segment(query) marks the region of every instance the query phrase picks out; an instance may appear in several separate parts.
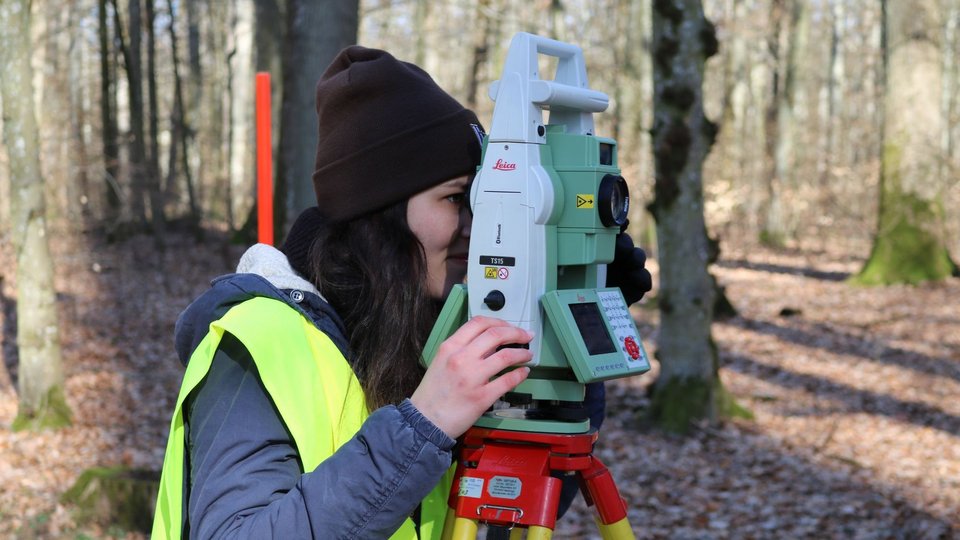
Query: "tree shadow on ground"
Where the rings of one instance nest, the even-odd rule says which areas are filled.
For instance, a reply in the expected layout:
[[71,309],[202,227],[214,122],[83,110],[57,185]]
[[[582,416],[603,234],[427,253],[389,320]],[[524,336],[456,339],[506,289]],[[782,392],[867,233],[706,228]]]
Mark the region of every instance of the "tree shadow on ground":
[[[173,333],[177,315],[218,275],[233,271],[242,248],[229,244],[225,233],[208,235],[206,244],[198,244],[191,235],[170,229],[166,249],[158,248],[152,237],[140,234],[110,244],[101,233],[73,231],[51,235],[58,279],[57,301],[67,398],[73,413],[72,428],[41,433],[25,432],[7,435],[2,462],[16,466],[0,492],[4,500],[16,500],[17,508],[29,508],[44,520],[34,526],[18,519],[19,525],[11,525],[0,508],[0,537],[72,536],[73,527],[85,527],[59,511],[58,498],[85,468],[118,466],[159,470],[183,370],[174,352]],[[15,390],[18,359],[16,340],[16,299],[0,295],[0,361],[10,374]],[[88,528],[75,530],[76,536],[90,536]],[[6,407],[14,397],[4,391]],[[57,527],[67,527],[58,534],[50,532]],[[37,452],[36,448],[54,448],[49,452]],[[55,479],[50,470],[58,471]]]
[[[636,431],[638,406],[645,400],[636,387],[622,381],[611,381],[608,385],[608,421],[597,444],[624,497],[629,501],[631,525],[643,538],[948,538],[955,531],[952,523],[898,494],[898,486],[868,481],[852,476],[857,470],[839,461],[836,467],[815,462],[809,455],[764,433],[759,426],[746,422],[730,423],[718,430],[701,426],[690,436],[680,437],[645,428],[640,436]],[[592,532],[592,525],[585,521],[580,531],[562,530],[572,535]],[[760,363],[751,359],[739,358],[740,363]]]
[[889,365],[927,375],[950,378],[960,382],[960,360],[932,356],[887,345],[880,340],[852,334],[826,323],[815,323],[808,329],[804,329],[775,324],[770,322],[743,318],[736,318],[720,323],[772,336],[786,342],[836,353],[855,355],[872,362]]
[[802,390],[830,400],[834,404],[844,403],[843,407],[835,404],[832,409],[849,413],[858,412],[884,416],[901,421],[909,422],[919,426],[930,427],[955,436],[960,436],[960,417],[947,413],[940,409],[925,403],[898,399],[886,394],[864,390],[816,376],[798,373],[781,367],[764,363],[742,354],[724,354],[725,363],[723,367],[785,388]]
[[811,268],[797,267],[780,264],[764,263],[757,263],[742,259],[723,259],[714,264],[722,268],[741,269],[793,275],[797,275],[819,280],[839,282],[844,281],[849,278],[850,274],[846,272],[835,272],[818,270]]

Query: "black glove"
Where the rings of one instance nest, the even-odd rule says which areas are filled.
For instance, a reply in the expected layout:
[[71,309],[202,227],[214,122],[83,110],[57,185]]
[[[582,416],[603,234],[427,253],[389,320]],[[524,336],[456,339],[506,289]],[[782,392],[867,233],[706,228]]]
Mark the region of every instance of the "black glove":
[[607,279],[606,286],[611,287],[619,287],[628,306],[640,300],[652,287],[652,278],[650,273],[645,269],[646,255],[643,249],[634,246],[633,239],[625,232],[620,232],[616,238],[614,260],[607,266]]

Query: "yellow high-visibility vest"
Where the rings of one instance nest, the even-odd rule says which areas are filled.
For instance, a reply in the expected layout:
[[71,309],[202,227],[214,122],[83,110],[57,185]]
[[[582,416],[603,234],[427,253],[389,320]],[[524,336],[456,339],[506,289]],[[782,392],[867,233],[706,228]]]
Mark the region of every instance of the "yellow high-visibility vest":
[[[220,319],[211,323],[209,332],[191,356],[186,369],[172,420],[165,455],[152,533],[153,539],[180,539],[182,524],[184,454],[185,450],[183,404],[190,392],[198,386],[208,372],[215,352],[226,331],[239,339],[252,356],[263,384],[293,437],[305,472],[311,471],[353,437],[369,414],[361,386],[346,360],[328,336],[295,310],[278,300],[256,296],[232,308]],[[442,532],[453,467],[421,503],[420,539],[439,539]],[[408,517],[391,539],[417,539],[416,527]]]

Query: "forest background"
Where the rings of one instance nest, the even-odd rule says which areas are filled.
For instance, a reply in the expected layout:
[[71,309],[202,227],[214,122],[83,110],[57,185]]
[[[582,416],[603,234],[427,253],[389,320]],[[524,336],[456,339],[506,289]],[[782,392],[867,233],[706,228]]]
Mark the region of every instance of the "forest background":
[[[313,198],[310,175],[316,150],[313,86],[335,51],[352,42],[385,49],[424,68],[489,126],[493,106],[486,89],[499,76],[511,35],[524,30],[582,46],[591,86],[610,95],[610,108],[595,117],[598,134],[618,140],[620,165],[633,193],[630,233],[648,252],[658,286],[633,312],[657,366],[645,377],[611,383],[610,416],[600,448],[631,504],[631,520],[639,537],[949,537],[960,528],[960,285],[937,265],[960,256],[960,37],[958,0],[595,0],[300,1],[3,0],[0,13],[9,24],[21,5],[32,15],[26,25],[5,25],[0,60],[29,59],[27,78],[3,70],[0,172],[0,247],[4,366],[0,415],[0,537],[132,536],[137,526],[111,517],[89,523],[63,495],[84,470],[98,465],[157,470],[180,373],[170,339],[176,314],[216,275],[231,271],[242,248],[255,240],[255,142],[252,82],[257,71],[272,73],[277,236]],[[27,169],[9,128],[23,126],[18,93],[29,97],[36,128],[36,167]],[[592,528],[583,506],[576,506],[557,534],[589,537]],[[38,410],[50,407],[70,418],[68,426],[39,431]],[[683,300],[684,284],[714,283],[721,288]],[[670,179],[692,197],[670,206]],[[715,292],[729,300],[732,311],[714,311]],[[913,220],[921,235],[903,234],[897,223]],[[909,210],[887,219],[896,201],[909,201]],[[669,381],[681,381],[681,400],[671,401]],[[672,338],[699,343],[700,348],[675,348]],[[669,312],[684,301],[702,311]],[[690,127],[678,145],[674,125]]]

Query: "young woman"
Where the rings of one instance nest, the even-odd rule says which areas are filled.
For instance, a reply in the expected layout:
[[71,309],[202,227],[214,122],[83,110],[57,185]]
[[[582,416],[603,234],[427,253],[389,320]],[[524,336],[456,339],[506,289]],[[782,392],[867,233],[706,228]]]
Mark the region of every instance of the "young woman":
[[496,319],[475,317],[444,342],[428,371],[419,366],[420,353],[446,294],[465,277],[471,220],[463,198],[480,158],[481,129],[475,115],[442,91],[425,72],[382,51],[353,47],[340,52],[317,86],[319,141],[314,178],[318,205],[299,216],[281,251],[259,244],[243,254],[236,273],[221,277],[178,318],[176,348],[187,368],[171,426],[153,532],[155,538],[438,538],[443,525],[455,439],[501,396],[525,379],[528,369],[502,370],[531,360],[527,349],[499,347],[532,339],[527,332]]

